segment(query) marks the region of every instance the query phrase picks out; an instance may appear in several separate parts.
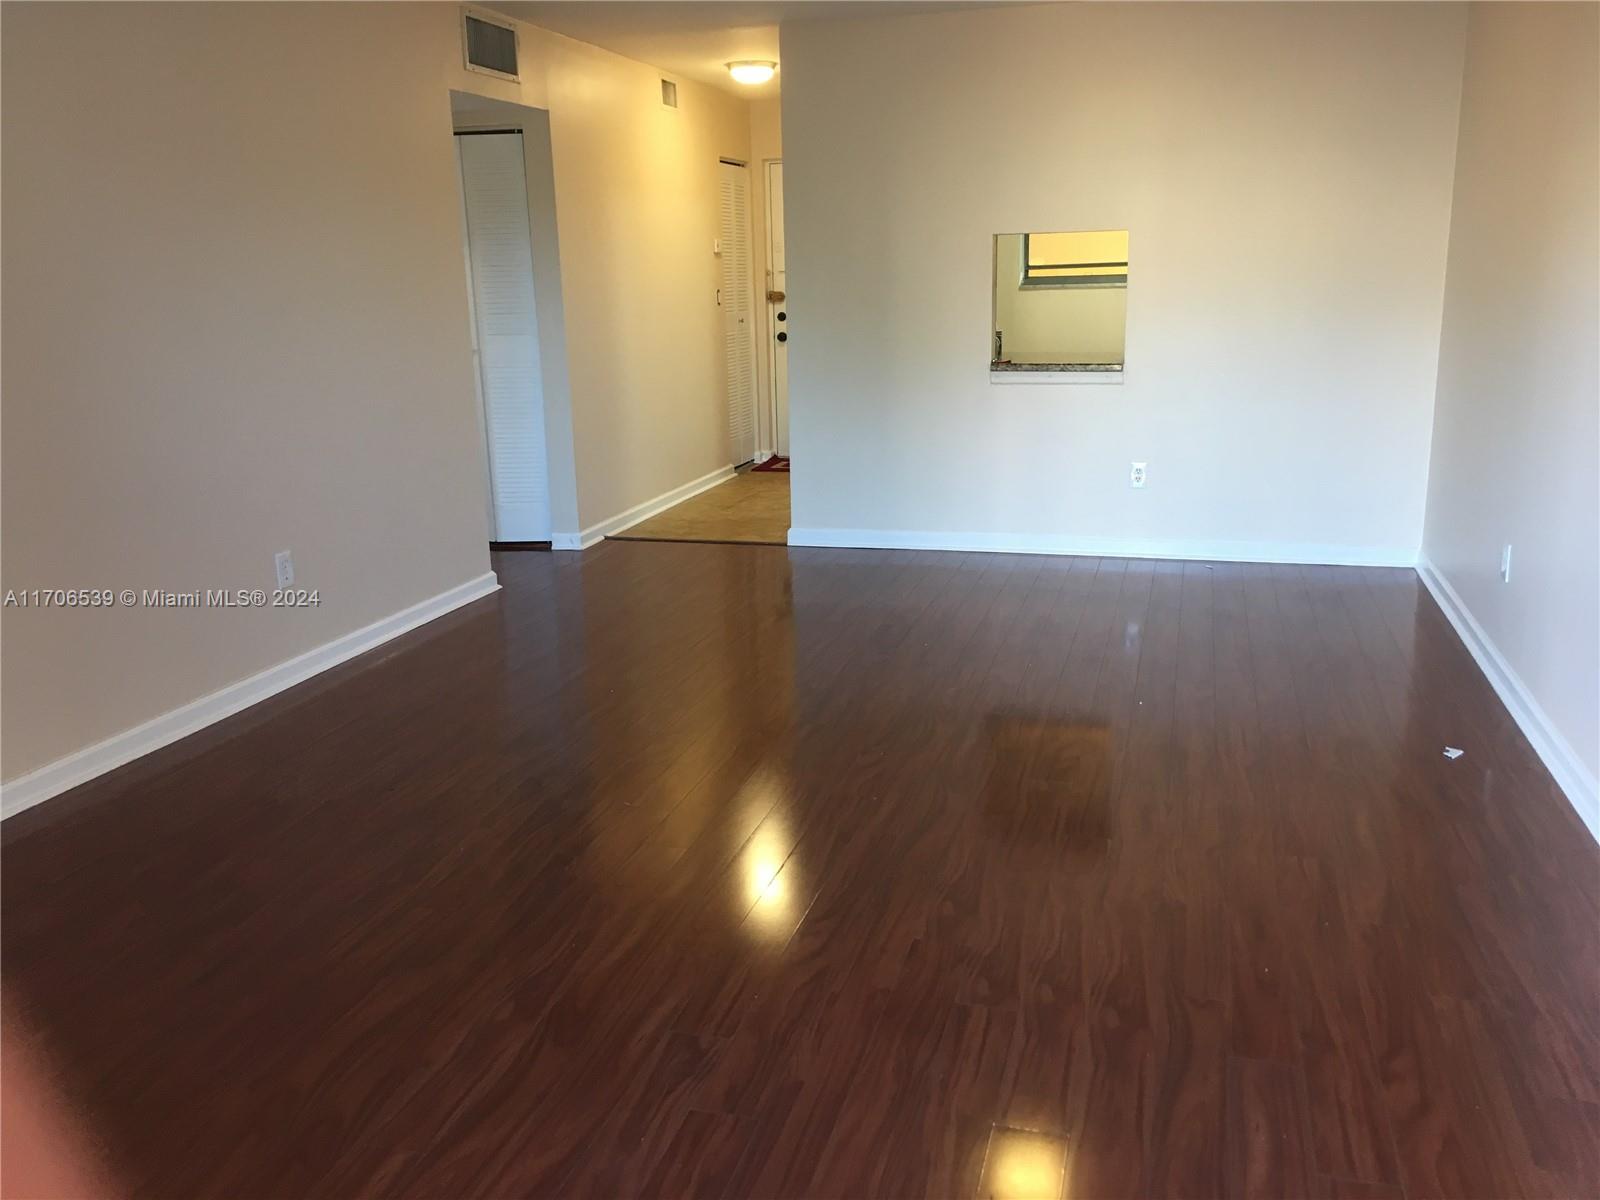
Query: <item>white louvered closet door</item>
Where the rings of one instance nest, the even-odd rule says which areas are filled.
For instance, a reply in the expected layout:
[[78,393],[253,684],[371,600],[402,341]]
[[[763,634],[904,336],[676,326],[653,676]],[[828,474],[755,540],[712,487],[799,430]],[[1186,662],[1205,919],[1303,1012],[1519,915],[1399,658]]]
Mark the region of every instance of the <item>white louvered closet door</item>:
[[753,460],[756,450],[756,391],[755,384],[751,238],[747,167],[720,162],[720,227],[721,303],[729,408],[730,460],[737,465]]
[[483,411],[496,541],[547,541],[551,536],[544,415],[522,134],[515,133],[457,135],[462,176],[476,354]]

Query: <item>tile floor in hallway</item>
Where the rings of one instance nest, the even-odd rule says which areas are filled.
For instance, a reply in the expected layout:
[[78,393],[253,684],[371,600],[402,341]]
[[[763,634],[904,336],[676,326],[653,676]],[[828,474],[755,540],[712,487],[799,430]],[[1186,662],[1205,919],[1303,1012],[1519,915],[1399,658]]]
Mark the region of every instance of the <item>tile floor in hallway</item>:
[[785,545],[790,524],[790,495],[789,474],[782,472],[758,472],[743,467],[730,479],[614,536],[618,539],[719,542]]

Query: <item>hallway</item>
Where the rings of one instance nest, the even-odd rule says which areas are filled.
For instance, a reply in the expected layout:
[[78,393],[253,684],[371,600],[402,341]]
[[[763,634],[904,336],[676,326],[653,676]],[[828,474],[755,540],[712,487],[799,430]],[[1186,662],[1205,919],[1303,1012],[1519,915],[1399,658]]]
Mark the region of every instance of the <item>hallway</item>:
[[790,524],[790,492],[788,472],[759,471],[746,467],[724,482],[612,536],[616,540],[741,543],[746,544],[785,545]]

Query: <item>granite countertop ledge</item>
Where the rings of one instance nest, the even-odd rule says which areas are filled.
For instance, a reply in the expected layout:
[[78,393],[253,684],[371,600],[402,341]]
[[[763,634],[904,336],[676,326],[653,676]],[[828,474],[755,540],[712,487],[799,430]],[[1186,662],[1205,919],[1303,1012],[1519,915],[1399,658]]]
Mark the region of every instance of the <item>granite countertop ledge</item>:
[[1050,373],[1069,372],[1123,372],[1124,366],[1120,363],[1027,363],[991,362],[990,369],[994,372],[1046,372]]

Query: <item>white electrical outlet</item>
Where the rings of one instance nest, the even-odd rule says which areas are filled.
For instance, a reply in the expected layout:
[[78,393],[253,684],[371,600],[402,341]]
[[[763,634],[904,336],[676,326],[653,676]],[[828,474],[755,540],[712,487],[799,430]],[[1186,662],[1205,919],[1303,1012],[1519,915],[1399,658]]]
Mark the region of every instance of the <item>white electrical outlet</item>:
[[1512,552],[1512,544],[1507,544],[1503,546],[1499,572],[1502,582],[1509,583],[1511,574]]
[[291,551],[285,550],[277,553],[274,558],[277,585],[280,589],[289,587],[294,581],[294,568]]
[[1143,462],[1130,462],[1129,485],[1133,488],[1144,488],[1146,484],[1147,472],[1147,464]]

